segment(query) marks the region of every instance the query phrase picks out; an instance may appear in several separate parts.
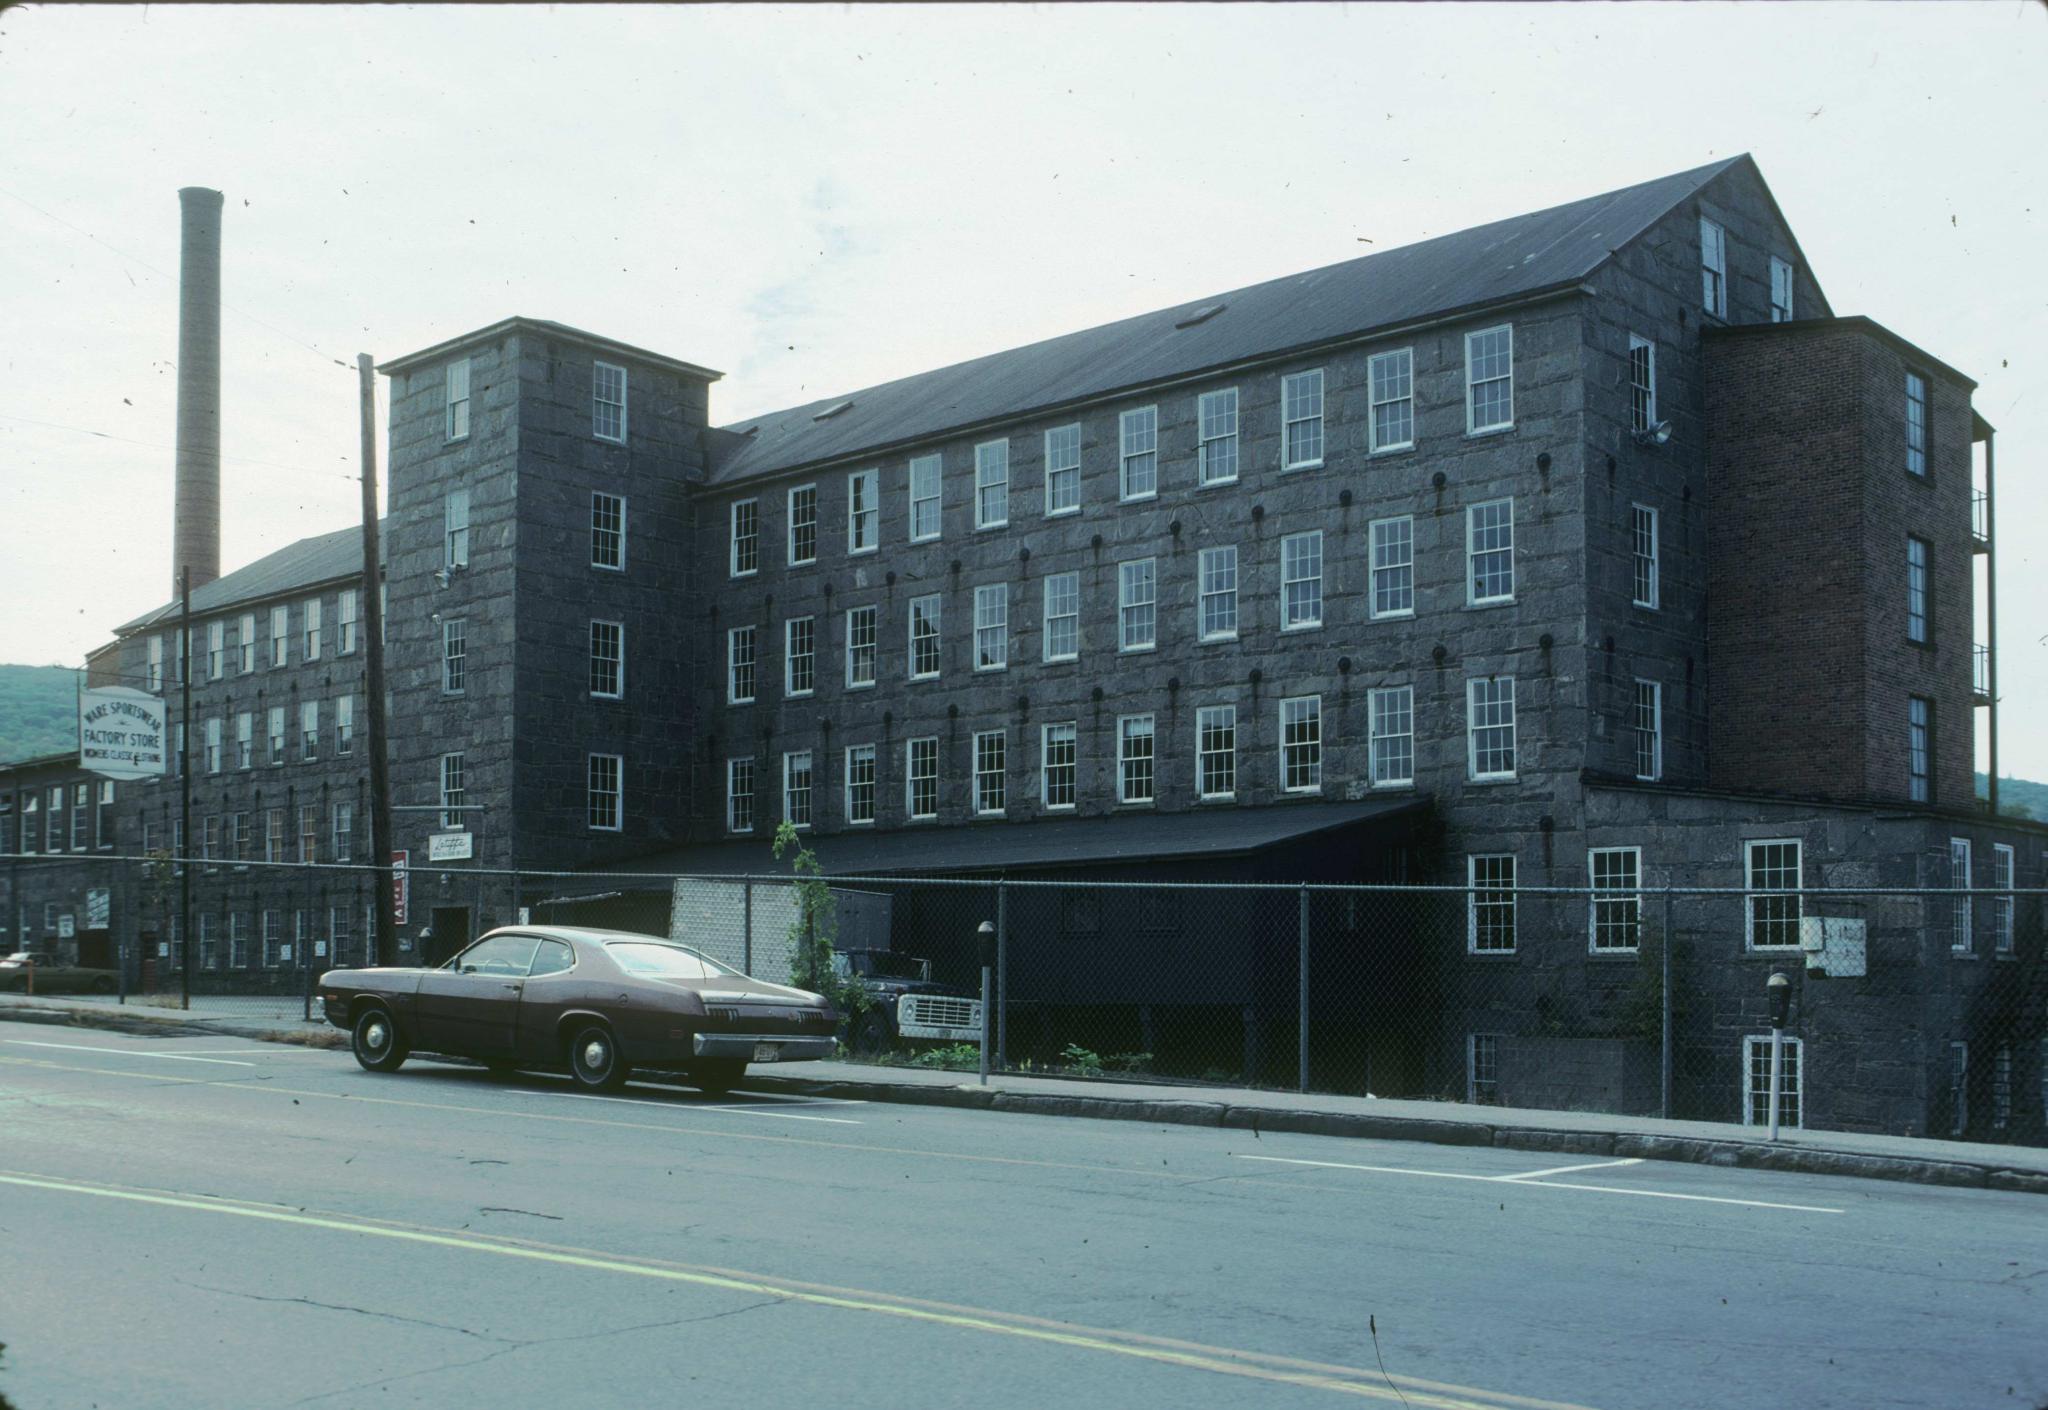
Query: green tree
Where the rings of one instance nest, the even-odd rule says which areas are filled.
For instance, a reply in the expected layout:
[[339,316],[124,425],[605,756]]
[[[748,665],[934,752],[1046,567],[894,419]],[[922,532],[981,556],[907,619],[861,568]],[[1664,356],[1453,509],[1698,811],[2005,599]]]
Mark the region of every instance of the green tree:
[[857,976],[839,973],[834,963],[836,932],[836,906],[815,853],[802,841],[794,826],[786,819],[779,823],[772,845],[772,855],[779,861],[789,851],[797,911],[790,928],[792,985],[826,996],[843,1015],[855,1016],[873,1004],[863,981]]

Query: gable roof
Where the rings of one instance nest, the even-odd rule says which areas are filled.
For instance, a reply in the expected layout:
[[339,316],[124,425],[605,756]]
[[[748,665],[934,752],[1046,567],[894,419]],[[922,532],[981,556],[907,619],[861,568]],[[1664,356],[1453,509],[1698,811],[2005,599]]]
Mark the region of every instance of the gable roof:
[[[298,541],[191,591],[194,616],[344,578],[362,576],[362,529],[356,526]],[[175,600],[114,629],[119,636],[179,615],[180,603]],[[388,541],[388,520],[384,520],[380,537],[380,567],[386,560],[383,552]]]
[[714,436],[710,485],[732,484],[822,462],[877,452],[982,424],[1433,318],[1567,288],[1586,278],[1623,245],[1746,156],[1739,156],[1605,194],[1205,298],[722,427],[745,441]]

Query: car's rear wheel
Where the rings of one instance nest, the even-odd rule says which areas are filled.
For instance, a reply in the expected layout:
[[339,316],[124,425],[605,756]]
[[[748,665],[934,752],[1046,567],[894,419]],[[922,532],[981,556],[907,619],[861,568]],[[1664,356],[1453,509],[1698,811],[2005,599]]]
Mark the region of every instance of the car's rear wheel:
[[573,1032],[568,1047],[569,1064],[572,1076],[579,1086],[596,1091],[613,1091],[624,1085],[630,1074],[630,1069],[620,1056],[613,1033],[606,1026],[590,1023]]
[[381,1006],[369,1006],[358,1015],[352,1030],[352,1049],[359,1064],[368,1071],[383,1073],[395,1072],[409,1056],[409,1045],[390,1012]]
[[690,1081],[706,1094],[721,1095],[729,1091],[743,1079],[748,1064],[742,1059],[700,1059],[689,1073]]
[[860,1057],[876,1057],[883,1053],[890,1044],[890,1032],[887,1020],[879,1010],[870,1009],[855,1016],[849,1028],[847,1045],[853,1054]]

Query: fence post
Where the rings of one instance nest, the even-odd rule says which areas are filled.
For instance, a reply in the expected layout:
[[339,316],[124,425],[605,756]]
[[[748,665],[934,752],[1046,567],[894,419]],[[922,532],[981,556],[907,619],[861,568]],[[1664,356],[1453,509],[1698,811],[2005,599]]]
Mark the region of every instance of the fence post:
[[303,996],[302,1021],[308,1022],[312,1020],[311,1000],[313,991],[313,971],[311,950],[314,941],[309,937],[301,937],[298,946],[302,975]]
[[1672,952],[1675,941],[1672,892],[1667,885],[1663,898],[1663,915],[1660,1036],[1661,1116],[1667,1119],[1672,1115],[1673,1047],[1673,1013]]
[[1309,1088],[1309,893],[1307,885],[1303,883],[1298,893],[1298,1090],[1305,1093]]
[[1007,1010],[1007,935],[1006,912],[1007,886],[999,882],[997,886],[996,944],[996,1017],[995,1066],[998,1071],[1007,1071],[1007,1036],[1006,1030]]
[[751,977],[753,969],[752,952],[752,883],[750,878],[743,881],[743,972]]

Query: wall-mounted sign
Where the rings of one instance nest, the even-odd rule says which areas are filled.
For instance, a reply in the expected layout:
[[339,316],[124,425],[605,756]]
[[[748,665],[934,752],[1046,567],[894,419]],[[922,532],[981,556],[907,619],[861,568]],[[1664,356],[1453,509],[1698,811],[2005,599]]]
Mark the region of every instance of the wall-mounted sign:
[[57,917],[58,924],[57,933],[60,938],[68,939],[74,937],[76,930],[75,918],[73,914],[64,914]]
[[435,862],[472,859],[473,855],[473,834],[465,829],[431,834],[429,838],[429,862]]
[[116,780],[163,776],[166,771],[166,706],[161,698],[121,686],[81,690],[78,695],[80,767]]
[[110,892],[108,888],[91,888],[86,891],[86,908],[85,929],[90,930],[107,930],[110,926]]
[[394,850],[391,855],[393,898],[394,925],[402,926],[408,923],[409,886],[409,850]]

